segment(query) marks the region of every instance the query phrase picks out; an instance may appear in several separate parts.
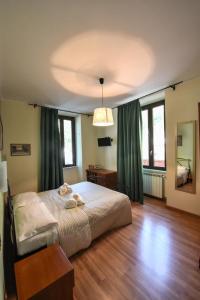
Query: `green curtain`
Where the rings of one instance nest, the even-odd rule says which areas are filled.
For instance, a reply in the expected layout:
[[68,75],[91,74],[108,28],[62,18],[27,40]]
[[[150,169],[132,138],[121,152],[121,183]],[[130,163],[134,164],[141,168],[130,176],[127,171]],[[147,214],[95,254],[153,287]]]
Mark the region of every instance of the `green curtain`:
[[58,125],[58,110],[44,107],[42,107],[41,110],[41,167],[40,190],[43,191],[57,188],[63,184],[63,169],[61,151],[61,146],[59,130]]
[[118,180],[119,190],[129,196],[131,200],[135,200],[143,204],[143,184],[142,169],[141,146],[141,110],[139,100],[136,100],[124,105],[118,107],[118,127],[117,154],[117,158]]

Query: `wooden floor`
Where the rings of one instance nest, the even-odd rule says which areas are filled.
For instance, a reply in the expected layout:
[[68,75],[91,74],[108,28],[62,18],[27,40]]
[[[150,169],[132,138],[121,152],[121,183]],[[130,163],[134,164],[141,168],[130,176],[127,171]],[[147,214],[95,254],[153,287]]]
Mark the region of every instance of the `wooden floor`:
[[145,201],[144,207],[133,203],[132,208],[133,224],[112,232],[99,239],[87,250],[71,259],[75,270],[75,281],[76,285],[74,293],[77,300],[117,300],[150,299],[154,300],[193,299],[200,299],[200,271],[198,268],[198,262],[200,254],[200,218],[187,214],[171,210],[166,208],[164,203],[158,200],[150,199]]
[[90,248],[74,256],[71,260],[75,270],[75,283],[74,296],[75,300],[132,300],[136,299],[169,300],[200,299],[200,271],[198,268],[198,262],[200,254],[200,218],[166,208],[164,203],[158,200],[150,199],[146,199],[144,205],[132,204],[133,224],[117,230],[105,235],[94,242]]
[[177,189],[182,190],[180,191],[192,193],[193,192],[193,188],[194,188],[192,183],[190,182],[188,183],[187,183],[181,186],[177,187]]

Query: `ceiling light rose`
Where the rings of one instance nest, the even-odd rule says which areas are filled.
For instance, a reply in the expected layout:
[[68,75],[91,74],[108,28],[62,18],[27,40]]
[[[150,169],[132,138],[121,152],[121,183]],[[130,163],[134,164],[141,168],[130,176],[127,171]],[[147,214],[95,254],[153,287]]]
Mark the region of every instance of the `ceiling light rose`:
[[113,120],[112,109],[103,106],[103,88],[104,78],[99,78],[99,81],[102,87],[102,107],[96,108],[94,111],[93,122],[93,126],[110,126],[114,124]]

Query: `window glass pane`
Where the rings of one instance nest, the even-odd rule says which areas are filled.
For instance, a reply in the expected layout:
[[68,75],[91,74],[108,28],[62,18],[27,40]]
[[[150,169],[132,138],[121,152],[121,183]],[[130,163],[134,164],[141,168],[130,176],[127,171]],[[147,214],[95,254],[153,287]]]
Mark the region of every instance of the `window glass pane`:
[[60,119],[58,119],[58,128],[60,134]]
[[145,166],[149,166],[149,146],[148,129],[148,110],[143,110],[142,113],[142,151],[143,165]]
[[165,167],[165,141],[164,122],[164,105],[159,105],[161,106],[154,107],[153,110],[153,138],[154,156],[154,167]]
[[63,126],[64,130],[64,153],[65,165],[73,164],[73,153],[72,148],[73,150],[72,143],[72,122],[69,120],[64,120]]

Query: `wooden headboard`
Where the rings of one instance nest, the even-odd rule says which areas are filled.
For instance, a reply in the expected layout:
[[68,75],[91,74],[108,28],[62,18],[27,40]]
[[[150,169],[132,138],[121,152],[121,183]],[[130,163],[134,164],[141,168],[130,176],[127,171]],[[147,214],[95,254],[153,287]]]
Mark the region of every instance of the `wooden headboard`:
[[[191,159],[183,158],[177,158],[177,163],[182,166],[186,167],[190,170],[191,169],[190,165]],[[182,165],[181,161],[182,162],[184,162],[188,165],[186,166]]]

